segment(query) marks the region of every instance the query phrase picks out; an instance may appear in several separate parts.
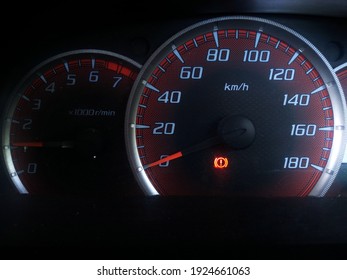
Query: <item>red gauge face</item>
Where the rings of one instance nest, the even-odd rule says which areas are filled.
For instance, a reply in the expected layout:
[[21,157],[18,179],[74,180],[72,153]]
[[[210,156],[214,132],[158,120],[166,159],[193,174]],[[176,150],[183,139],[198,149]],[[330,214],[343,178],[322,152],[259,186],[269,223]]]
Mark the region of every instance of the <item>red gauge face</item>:
[[241,17],[230,17],[208,20],[186,29],[169,40],[149,59],[136,82],[131,95],[126,118],[128,138],[127,145],[134,172],[146,193],[166,195],[231,195],[288,196],[324,195],[339,168],[341,160],[339,153],[344,147],[341,143],[344,135],[344,114],[345,106],[336,77],[323,56],[304,38],[284,26],[265,20]]
[[125,183],[131,176],[131,172],[125,164],[127,160],[125,151],[123,131],[125,108],[128,96],[139,69],[139,65],[129,59],[114,53],[92,50],[83,50],[63,54],[48,60],[40,65],[27,76],[14,92],[9,103],[9,110],[5,119],[3,138],[4,155],[10,176],[19,192],[24,193],[91,193],[95,194],[127,192]]

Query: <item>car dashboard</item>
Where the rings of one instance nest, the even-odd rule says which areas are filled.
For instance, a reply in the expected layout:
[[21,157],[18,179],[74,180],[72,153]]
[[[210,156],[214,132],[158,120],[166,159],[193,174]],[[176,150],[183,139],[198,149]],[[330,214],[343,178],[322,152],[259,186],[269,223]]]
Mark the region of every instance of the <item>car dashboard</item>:
[[[347,58],[347,5],[341,1],[304,1],[292,3],[288,1],[200,1],[198,5],[187,8],[176,6],[158,13],[145,4],[134,7],[124,4],[118,7],[98,6],[92,14],[90,10],[82,12],[74,11],[63,17],[64,7],[58,9],[53,19],[47,14],[27,15],[26,24],[8,26],[2,21],[1,111],[2,117],[2,155],[0,167],[1,259],[122,259],[267,259],[344,259],[347,242],[347,158],[345,151],[346,133],[342,133],[347,115],[343,90]],[[270,99],[255,97],[236,97],[237,106],[224,100],[213,107],[214,98],[184,101],[184,90],[203,76],[202,72],[233,58],[233,49],[209,47],[207,60],[180,70],[180,79],[170,85],[160,72],[175,72],[174,63],[190,59],[183,48],[194,50],[204,47],[198,38],[218,44],[232,37],[231,47],[239,48],[243,59],[233,71],[241,77],[230,81],[212,73],[209,80],[198,87],[199,91],[217,92],[217,81],[228,96],[258,94],[265,94],[274,87],[291,86],[281,94],[280,105],[287,110],[284,116],[275,116],[291,131],[274,143],[267,144],[268,138],[259,132],[258,118],[263,123],[265,132],[281,130],[281,124],[265,126],[267,122],[274,123],[268,116],[275,103]],[[171,155],[182,146],[176,144],[201,133],[195,127],[194,116],[178,117],[187,110],[204,119],[203,124],[220,117],[219,112],[237,111],[241,106],[247,107],[247,117],[224,117],[219,123],[218,137],[226,138],[231,135],[220,130],[239,131],[240,122],[249,124],[257,130],[241,144],[233,140],[222,140],[234,146],[237,155],[246,149],[252,160],[263,160],[255,165],[248,158],[240,168],[226,148],[218,150],[219,154],[196,156],[199,152],[181,148],[180,156],[186,165],[178,166],[175,174],[164,173],[178,161]],[[332,128],[326,114],[324,126],[317,120],[322,114],[313,109],[299,114],[308,120],[290,119],[292,110],[304,111],[317,91],[327,91],[314,106],[322,106],[325,115],[334,105],[339,114],[335,119],[335,142],[331,145]],[[334,175],[321,180],[317,178],[326,163],[315,162],[310,165],[314,171],[306,176],[301,173],[315,157],[323,158],[323,152],[333,167]],[[276,154],[285,173],[258,176],[258,172]],[[310,96],[299,82],[293,85],[302,65],[306,74],[297,79],[303,82],[309,75],[316,85]],[[63,98],[50,99],[62,84],[60,73],[67,73],[67,84],[78,90],[65,91]],[[157,91],[153,84],[169,88],[153,101],[143,102],[139,95]],[[238,23],[240,27],[226,26],[231,32],[204,30],[212,21],[221,31],[227,21]],[[292,192],[279,186],[287,184],[287,180],[302,181],[305,186]],[[237,181],[236,192],[226,191],[213,183],[222,185],[227,181]],[[109,95],[111,87],[123,92],[119,99],[104,99],[103,90]],[[294,137],[295,152],[280,154]],[[254,33],[240,32],[250,27],[249,22],[262,25]],[[269,73],[264,70],[271,61],[270,54],[277,57],[277,64],[269,66]],[[251,40],[251,47],[244,48],[238,43],[239,37],[244,41]],[[311,66],[317,62],[317,73],[311,77]],[[270,182],[274,186],[270,191],[262,181]],[[141,110],[149,112],[147,118],[138,115]],[[152,108],[162,108],[162,113],[151,113]],[[224,172],[221,179],[213,179],[217,172]],[[107,76],[110,70],[118,71],[116,76]],[[172,145],[172,150],[159,150],[166,145]],[[199,188],[205,178],[208,183],[206,188]],[[147,134],[150,120],[155,127]],[[199,109],[211,107],[214,114]],[[70,153],[78,143],[78,154]],[[235,122],[237,127],[227,127],[226,123]],[[126,82],[124,87],[118,87],[118,81]],[[178,128],[187,125],[180,136]],[[266,72],[267,81],[262,80],[262,72]],[[78,77],[86,78],[87,82],[79,82]],[[271,45],[271,52],[261,45]],[[145,171],[156,167],[162,171]],[[41,126],[34,127],[39,117]],[[233,178],[234,167],[239,177]],[[185,157],[188,150],[195,155]],[[93,167],[88,163],[93,156]],[[178,119],[169,119],[176,113]],[[141,132],[134,135],[134,128]],[[287,52],[292,52],[286,61]],[[171,153],[170,161],[165,159]]]

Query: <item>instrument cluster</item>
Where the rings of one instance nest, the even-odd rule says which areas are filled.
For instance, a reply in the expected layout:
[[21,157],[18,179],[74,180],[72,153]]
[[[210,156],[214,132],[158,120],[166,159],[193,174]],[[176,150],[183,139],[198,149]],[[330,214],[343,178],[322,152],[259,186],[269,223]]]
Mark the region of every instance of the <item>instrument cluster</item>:
[[2,212],[9,214],[3,222],[4,252],[9,255],[14,247],[27,257],[69,250],[74,257],[91,256],[90,251],[105,252],[105,248],[119,248],[119,255],[132,258],[131,251],[142,246],[141,257],[156,256],[154,251],[168,254],[162,243],[176,256],[180,252],[189,258],[219,252],[221,246],[234,247],[231,257],[261,258],[260,251],[248,254],[250,248],[266,248],[275,254],[291,257],[298,249],[303,257],[324,254],[328,243],[342,248],[347,242],[346,228],[341,224],[345,218],[347,187],[347,111],[346,106],[347,78],[347,18],[340,15],[314,14],[240,10],[217,12],[205,8],[191,13],[155,16],[138,11],[128,20],[107,17],[93,18],[67,16],[65,20],[52,20],[48,29],[41,29],[39,17],[19,27],[4,28],[0,75],[1,133],[0,197]]

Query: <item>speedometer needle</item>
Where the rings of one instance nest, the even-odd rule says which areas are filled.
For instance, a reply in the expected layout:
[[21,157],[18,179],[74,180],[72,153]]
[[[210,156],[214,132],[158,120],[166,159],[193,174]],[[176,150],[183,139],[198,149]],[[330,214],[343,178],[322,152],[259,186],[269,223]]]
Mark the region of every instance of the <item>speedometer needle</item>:
[[30,142],[18,142],[12,143],[12,146],[19,147],[39,147],[37,148],[44,147],[48,147],[67,148],[73,148],[73,143],[70,141],[46,141],[48,142],[40,141],[34,141]]
[[255,129],[252,122],[249,119],[242,116],[232,116],[234,115],[223,118],[218,125],[218,131],[217,135],[206,139],[202,141],[183,150],[176,152],[161,159],[145,165],[142,167],[145,169],[159,165],[169,161],[177,159],[192,153],[200,151],[214,146],[222,143],[230,145],[233,149],[242,149],[248,147],[253,141],[255,137]]
[[175,159],[185,156],[191,153],[206,149],[215,145],[222,143],[222,139],[218,136],[214,136],[216,137],[209,138],[204,141],[197,144],[181,151],[177,152],[159,160],[146,165],[144,165],[144,170],[145,169],[156,166]]

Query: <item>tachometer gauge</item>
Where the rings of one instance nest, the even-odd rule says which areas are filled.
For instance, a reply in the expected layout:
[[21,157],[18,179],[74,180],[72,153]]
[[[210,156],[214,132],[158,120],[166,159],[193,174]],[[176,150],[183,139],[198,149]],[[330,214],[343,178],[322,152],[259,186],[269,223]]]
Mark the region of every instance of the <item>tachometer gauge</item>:
[[345,101],[339,81],[325,58],[308,40],[289,28],[269,20],[251,17],[235,16],[206,20],[186,28],[165,42],[150,58],[140,72],[132,90],[127,109],[126,124],[127,149],[133,170],[146,195],[187,195],[322,196],[327,192],[339,169],[344,149],[345,129]]
[[51,193],[66,194],[74,194],[91,193],[95,194],[110,193],[120,194],[130,192],[126,181],[133,176],[128,165],[124,141],[124,117],[126,104],[131,88],[140,68],[139,64],[128,58],[115,53],[98,50],[77,50],[55,56],[40,64],[28,74],[13,92],[10,99],[4,122],[2,138],[3,152],[8,172],[16,188],[20,193],[41,194]]

